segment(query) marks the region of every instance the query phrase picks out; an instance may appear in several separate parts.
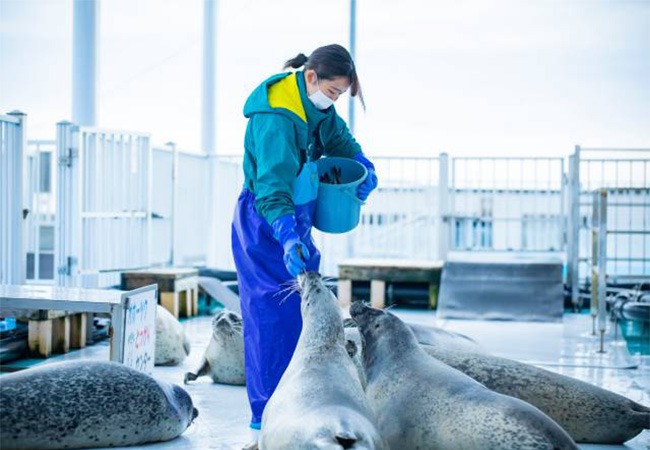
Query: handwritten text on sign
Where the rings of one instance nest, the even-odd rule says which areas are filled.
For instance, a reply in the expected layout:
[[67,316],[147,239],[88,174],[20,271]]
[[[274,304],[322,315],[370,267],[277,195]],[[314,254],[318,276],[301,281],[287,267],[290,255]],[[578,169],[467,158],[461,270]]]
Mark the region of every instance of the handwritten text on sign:
[[124,364],[130,367],[148,374],[152,373],[154,362],[156,318],[156,304],[155,291],[152,290],[129,297],[129,301],[125,319],[125,331]]

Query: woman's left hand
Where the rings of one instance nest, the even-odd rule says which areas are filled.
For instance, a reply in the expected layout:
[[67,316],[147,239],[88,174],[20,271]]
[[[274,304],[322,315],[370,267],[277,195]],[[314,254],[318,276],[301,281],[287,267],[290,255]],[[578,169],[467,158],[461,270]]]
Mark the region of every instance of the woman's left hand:
[[360,200],[365,201],[373,190],[378,186],[378,181],[374,168],[368,168],[368,174],[364,182],[359,185],[357,189],[357,196]]

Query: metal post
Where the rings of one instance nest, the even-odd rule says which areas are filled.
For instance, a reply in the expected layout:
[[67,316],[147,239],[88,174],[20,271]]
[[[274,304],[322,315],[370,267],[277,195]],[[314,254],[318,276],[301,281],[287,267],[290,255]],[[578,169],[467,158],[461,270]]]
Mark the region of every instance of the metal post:
[[569,257],[570,271],[571,276],[570,281],[571,299],[575,309],[579,310],[581,306],[581,301],[579,295],[579,262],[580,244],[579,240],[580,220],[580,146],[576,146],[574,154],[570,161],[570,199],[569,204],[571,205],[569,213],[571,218],[570,224],[571,242],[571,249]]
[[439,153],[439,171],[438,194],[438,256],[440,260],[446,261],[448,255],[451,236],[450,230],[449,209],[449,158],[447,153]]
[[598,326],[600,334],[600,346],[599,353],[605,353],[604,346],[604,337],[606,330],[606,307],[607,285],[607,276],[606,272],[607,252],[607,192],[604,188],[599,191],[600,197],[598,204],[599,213],[598,242]]
[[177,233],[176,229],[177,223],[176,217],[177,213],[178,189],[178,151],[174,142],[169,142],[165,144],[171,149],[172,155],[172,193],[171,216],[171,241],[170,258],[169,260],[172,266],[176,266],[176,239]]
[[15,118],[19,123],[9,126],[15,129],[15,133],[7,131],[9,144],[7,149],[8,175],[9,183],[7,201],[7,211],[2,211],[9,213],[9,242],[5,242],[9,248],[8,275],[5,280],[8,284],[23,284],[25,279],[25,267],[26,263],[23,226],[24,221],[23,212],[25,208],[23,194],[26,190],[24,184],[26,180],[24,175],[25,155],[27,150],[26,139],[26,114],[20,111],[13,111],[7,114]]
[[599,281],[599,253],[600,247],[599,243],[600,231],[600,191],[594,191],[593,196],[591,231],[591,241],[592,247],[591,256],[591,291],[590,314],[592,321],[592,335],[596,336],[596,321],[599,311],[599,302],[600,298],[599,293],[600,286]]
[[73,140],[79,139],[78,134],[74,132],[76,128],[72,123],[64,121],[57,123],[57,158],[58,172],[57,211],[55,224],[56,244],[55,248],[56,258],[56,286],[75,286],[77,269],[77,254],[75,242],[79,233],[76,219],[79,215],[77,210],[79,190],[77,183],[79,178],[77,173],[79,144]]
[[72,120],[76,123],[83,126],[96,126],[98,121],[97,112],[97,93],[99,49],[99,36],[100,32],[99,23],[100,4],[99,0],[74,0],[73,23],[73,72],[72,95]]
[[[353,60],[356,66],[356,0],[350,0],[350,28],[349,32],[350,46],[349,50]],[[354,98],[350,95],[349,99],[348,112],[348,125],[351,133],[354,133],[355,109]]]
[[202,149],[211,154],[216,153],[216,47],[217,7],[217,0],[204,0],[203,33],[203,78],[202,101]]

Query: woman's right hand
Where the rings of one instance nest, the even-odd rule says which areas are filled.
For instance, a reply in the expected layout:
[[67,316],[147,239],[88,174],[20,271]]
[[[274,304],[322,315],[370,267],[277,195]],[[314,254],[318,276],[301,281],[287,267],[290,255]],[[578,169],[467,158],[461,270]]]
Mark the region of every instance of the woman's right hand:
[[298,239],[297,240],[291,239],[283,246],[284,250],[284,255],[283,259],[287,270],[294,279],[296,277],[301,273],[305,271],[306,267],[306,263],[310,257],[309,252],[304,243]]
[[306,264],[310,257],[309,251],[306,246],[300,239],[296,229],[296,223],[294,215],[285,215],[275,220],[272,225],[274,232],[274,236],[278,241],[282,247],[284,252],[283,259],[286,268],[290,275],[295,278],[306,269]]

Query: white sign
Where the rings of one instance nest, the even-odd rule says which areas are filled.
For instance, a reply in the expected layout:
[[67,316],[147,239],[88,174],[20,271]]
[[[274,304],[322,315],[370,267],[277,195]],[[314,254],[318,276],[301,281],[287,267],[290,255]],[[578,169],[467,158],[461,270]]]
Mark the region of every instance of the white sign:
[[123,363],[127,366],[150,375],[153,371],[155,355],[156,318],[157,293],[155,289],[136,294],[128,297],[127,305],[125,313],[124,344]]

